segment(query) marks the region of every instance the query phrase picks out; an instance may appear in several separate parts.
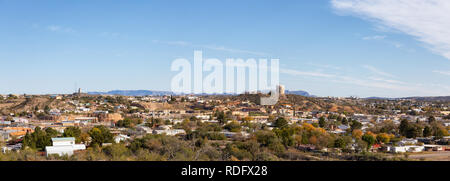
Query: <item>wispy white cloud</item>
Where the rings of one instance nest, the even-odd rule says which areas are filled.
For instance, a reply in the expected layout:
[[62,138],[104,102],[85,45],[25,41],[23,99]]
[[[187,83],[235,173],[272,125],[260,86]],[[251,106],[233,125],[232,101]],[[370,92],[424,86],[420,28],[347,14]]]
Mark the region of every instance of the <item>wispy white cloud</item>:
[[386,38],[386,36],[379,35],[376,35],[372,36],[366,36],[361,39],[365,40],[381,40]]
[[169,45],[180,46],[186,46],[195,47],[213,50],[220,51],[222,51],[232,53],[239,53],[255,55],[259,56],[263,56],[268,55],[267,53],[261,52],[252,51],[239,49],[230,48],[222,46],[212,45],[208,45],[194,44],[189,42],[183,41],[165,41],[153,40],[154,43],[160,43]]
[[443,56],[450,60],[450,0],[331,0],[332,6],[342,14],[351,14],[366,19],[368,19],[376,23],[376,26],[381,26],[401,32],[405,33],[414,37],[425,44],[430,50]]
[[362,40],[369,41],[381,41],[390,45],[396,48],[400,48],[399,49],[404,47],[405,46],[401,43],[397,41],[387,39],[387,36],[383,35],[374,35],[372,36],[365,36],[361,38]]
[[388,79],[383,78],[379,77],[375,77],[371,76],[373,77],[367,77],[371,80],[383,82],[395,84],[405,84],[407,83],[398,80]]
[[100,32],[100,36],[104,37],[117,38],[123,35],[119,34],[121,33],[111,32],[102,32],[101,34]]
[[224,51],[232,53],[242,53],[255,55],[262,56],[267,55],[266,53],[253,51],[244,50],[238,49],[228,48],[223,46],[209,45],[203,45],[202,47],[209,49],[221,51]]
[[74,29],[66,27],[64,27],[57,25],[50,25],[45,28],[48,30],[54,32],[59,32],[72,33],[77,32]]
[[290,69],[282,68],[280,68],[280,73],[296,76],[309,76],[316,77],[329,78],[334,77],[337,75],[323,73],[319,72],[302,71]]
[[[302,71],[290,69],[280,68],[280,73],[289,75],[293,76],[304,77],[313,77],[319,80],[324,82],[335,83],[342,85],[350,85],[353,87],[360,87],[369,88],[374,91],[383,92],[387,94],[382,96],[394,95],[398,95],[393,97],[414,96],[447,95],[450,90],[448,86],[426,84],[428,85],[411,83],[397,80],[390,76],[385,75],[391,75],[374,68],[373,71],[379,73],[374,76],[368,76],[370,77],[335,74],[320,72]],[[372,68],[374,67],[368,66],[366,66]]]
[[378,69],[372,66],[368,65],[364,65],[363,67],[367,69],[373,73],[383,76],[390,77],[395,77],[395,76],[391,74]]
[[192,46],[192,44],[188,42],[184,41],[167,41],[153,40],[153,43],[165,44],[169,45],[184,46]]
[[310,63],[306,63],[309,65],[321,68],[331,69],[340,70],[343,68],[338,66],[327,64],[320,64],[309,62]]
[[405,83],[398,81],[389,79],[385,79],[376,77],[370,77],[366,79],[359,77],[347,76],[345,75],[331,74],[320,72],[301,71],[292,69],[280,68],[280,73],[289,75],[294,76],[306,76],[320,78],[325,78],[326,81],[330,81],[332,82],[348,84],[366,87],[385,89],[405,91],[406,90],[413,90],[408,86],[404,85]]
[[445,71],[436,70],[432,71],[432,72],[444,75],[450,76],[450,71]]
[[[387,79],[370,77],[367,79],[359,77],[345,76],[340,76],[335,79],[331,80],[333,82],[352,85],[369,88],[381,92],[386,92],[387,95],[392,95],[396,94],[396,97],[415,96],[428,96],[432,95],[436,96],[441,95],[448,95],[448,91],[445,87],[433,85],[426,85],[410,83],[403,82],[396,80]],[[433,86],[435,88],[429,88]]]
[[407,91],[414,90],[414,88],[409,86],[400,84],[395,82],[386,82],[385,80],[381,79],[373,80],[369,79],[365,79],[357,77],[344,76],[340,76],[339,79],[334,80],[334,81],[344,83],[356,85],[366,87],[374,88],[378,88],[382,90],[384,89],[402,91]]

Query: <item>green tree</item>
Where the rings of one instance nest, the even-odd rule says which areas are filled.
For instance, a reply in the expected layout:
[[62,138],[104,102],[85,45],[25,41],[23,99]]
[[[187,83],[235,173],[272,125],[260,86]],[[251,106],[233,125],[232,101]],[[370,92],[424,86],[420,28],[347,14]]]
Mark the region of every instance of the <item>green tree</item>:
[[348,125],[348,121],[347,118],[344,117],[344,119],[343,117],[341,121],[343,125]]
[[113,144],[111,145],[106,147],[101,150],[114,161],[125,160],[129,157],[130,151],[125,145],[121,144]]
[[255,134],[255,135],[257,142],[261,144],[261,146],[266,147],[272,150],[277,152],[281,152],[284,151],[284,147],[279,139],[274,132],[270,131],[257,131]]
[[233,121],[224,126],[224,128],[232,132],[237,132],[241,131],[241,126],[237,121]]
[[439,139],[443,138],[443,137],[448,135],[448,133],[447,129],[443,127],[443,126],[436,123],[435,123],[432,125],[433,135],[435,138],[435,139]]
[[423,131],[423,135],[424,137],[428,137],[432,136],[432,130],[430,126],[425,126],[425,127]]
[[63,137],[74,137],[76,141],[76,143],[80,143],[81,141],[80,137],[81,135],[81,129],[79,127],[75,127],[71,126],[72,127],[68,127],[64,130]]
[[34,149],[36,149],[36,144],[34,139],[33,141],[33,137],[32,134],[27,132],[23,139],[22,144],[22,149],[24,149],[28,147]]
[[46,135],[51,138],[53,138],[57,137],[59,133],[55,129],[48,127],[50,128],[46,128],[45,131]]
[[[128,117],[122,120],[120,120],[114,125],[118,127],[132,128],[139,124],[140,124],[144,121],[142,119],[136,118],[128,118]],[[162,123],[162,120],[160,120],[160,122],[158,124]]]
[[420,125],[416,124],[410,124],[407,129],[406,131],[406,135],[404,135],[408,138],[414,138],[422,136],[422,127]]
[[409,129],[410,129],[410,125],[408,120],[404,119],[402,120],[401,121],[399,127],[399,131],[400,135],[405,136],[406,136]]
[[47,135],[47,132],[42,130],[40,127],[36,127],[33,133],[27,133],[24,137],[23,141],[21,142],[23,143],[22,148],[30,147],[31,149],[44,150],[46,146],[50,146],[51,145],[51,141],[52,135],[54,132],[51,130],[47,128],[46,131],[47,129],[49,133]]
[[274,123],[276,127],[281,128],[289,127],[288,126],[288,122],[285,118],[281,117],[279,117],[276,121],[275,119],[275,123]]
[[345,140],[341,137],[340,137],[336,139],[334,143],[334,147],[337,148],[342,148],[342,149],[346,148],[347,144]]
[[362,128],[362,124],[356,120],[352,120],[351,125],[351,131],[358,129],[361,129]]
[[295,132],[293,128],[284,128],[282,129],[278,129],[274,130],[274,131],[279,138],[280,138],[282,143],[285,147],[292,146],[293,146],[295,142],[294,135]]
[[216,116],[219,123],[223,125],[224,124],[228,121],[225,119],[227,119],[225,114],[222,110],[221,112],[216,112]]
[[374,143],[375,145],[376,139],[373,135],[369,134],[365,134],[362,136],[362,140],[366,142],[367,144],[367,148],[369,149]]
[[47,114],[49,114],[50,108],[47,104],[44,108],[44,112]]
[[430,116],[428,119],[428,123],[431,124],[435,122],[436,120],[437,119],[433,116]]
[[13,117],[9,116],[8,115],[5,119],[5,121],[13,121]]
[[396,132],[396,127],[395,123],[389,120],[388,121],[384,121],[381,125],[381,127],[379,131],[379,132],[384,133],[395,134]]
[[107,128],[103,126],[96,126],[90,130],[89,131],[88,133],[91,138],[91,145],[97,145],[101,146],[104,143],[112,143],[113,141],[113,136]]
[[323,128],[326,127],[326,122],[324,117],[323,116],[319,118],[319,122],[317,123],[319,123],[319,127]]

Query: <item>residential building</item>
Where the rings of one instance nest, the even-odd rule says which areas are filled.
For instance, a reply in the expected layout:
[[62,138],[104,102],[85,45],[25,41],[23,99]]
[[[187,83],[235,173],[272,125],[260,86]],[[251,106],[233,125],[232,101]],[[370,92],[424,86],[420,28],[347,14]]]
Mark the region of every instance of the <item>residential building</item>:
[[70,156],[73,155],[74,151],[83,150],[87,149],[85,148],[87,147],[83,144],[75,144],[75,138],[73,137],[66,137],[64,138],[52,138],[52,142],[53,146],[46,146],[46,148],[45,148],[47,156],[54,154],[56,154],[60,156],[66,155]]

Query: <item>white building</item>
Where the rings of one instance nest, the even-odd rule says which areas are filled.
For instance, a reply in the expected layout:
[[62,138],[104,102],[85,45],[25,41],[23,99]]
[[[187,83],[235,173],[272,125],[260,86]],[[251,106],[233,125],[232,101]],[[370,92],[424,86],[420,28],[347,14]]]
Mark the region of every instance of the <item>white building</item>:
[[208,115],[196,115],[198,116],[194,116],[198,119],[205,120],[209,120],[210,118],[210,116]]
[[234,136],[239,134],[246,138],[249,137],[250,134],[244,131],[238,132],[231,132],[227,130],[224,130],[219,133],[225,134],[223,135],[228,138],[232,138]]
[[129,139],[130,139],[130,137],[126,135],[120,134],[114,137],[114,141],[117,143],[120,143],[121,141],[125,141]]
[[391,147],[390,150],[391,151],[395,153],[399,153],[412,152],[421,152],[425,150],[425,147],[423,146],[393,146],[395,147]]
[[170,136],[174,136],[180,134],[186,134],[185,130],[181,129],[171,129],[169,130],[155,130],[154,129],[153,134],[165,134]]
[[73,155],[74,151],[81,150],[85,150],[86,148],[87,147],[83,144],[75,144],[75,138],[73,137],[67,137],[63,138],[52,138],[52,140],[53,146],[46,146],[45,151],[46,149],[47,156],[51,155],[52,154],[57,154],[60,156],[66,155],[70,156]]
[[414,139],[410,139],[406,138],[404,139],[400,141],[399,140],[399,145],[401,146],[412,145],[416,145],[418,142],[418,140]]
[[137,126],[136,129],[137,131],[142,132],[148,134],[150,134],[154,131],[150,128],[145,126]]

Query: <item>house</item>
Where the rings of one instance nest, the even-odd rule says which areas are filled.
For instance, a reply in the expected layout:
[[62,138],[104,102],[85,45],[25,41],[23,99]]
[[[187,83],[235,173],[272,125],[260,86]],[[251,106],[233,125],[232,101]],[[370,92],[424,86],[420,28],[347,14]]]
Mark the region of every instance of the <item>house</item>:
[[427,137],[429,138],[421,137],[420,138],[416,138],[418,141],[419,142],[427,144],[431,144],[433,141],[433,137]]
[[96,117],[77,117],[73,120],[83,122],[92,122],[90,123],[94,122],[98,122],[98,118]]
[[424,145],[424,150],[427,151],[444,151],[444,147],[441,145]]
[[350,126],[344,125],[340,125],[336,127],[341,130],[346,130],[350,128]]
[[8,151],[16,151],[21,149],[22,147],[22,143],[18,143],[13,145],[8,145],[1,148],[2,149],[2,153],[6,153]]
[[9,139],[9,135],[7,132],[6,134],[2,131],[4,130],[0,130],[0,142],[4,142],[4,141]]
[[138,131],[146,134],[150,134],[154,131],[150,128],[145,126],[138,126],[136,127],[136,131]]
[[440,113],[444,115],[450,115],[450,111],[441,111]]
[[85,148],[87,147],[83,144],[75,144],[75,138],[73,137],[66,137],[64,138],[52,138],[52,142],[53,146],[46,146],[46,148],[45,148],[47,156],[54,154],[56,154],[60,156],[66,155],[70,156],[73,155],[74,151],[83,150],[87,149]]
[[30,128],[24,127],[7,127],[2,129],[4,130],[4,131],[8,133],[9,133],[10,138],[11,137],[15,137],[13,136],[20,137],[25,136],[28,132],[32,133],[34,131]]
[[232,115],[234,116],[238,116],[245,117],[249,116],[249,112],[237,111],[232,111]]
[[61,122],[62,126],[68,127],[71,126],[75,126],[75,121],[63,121]]
[[206,120],[210,119],[210,116],[208,115],[199,115],[195,116],[196,118],[202,120]]
[[399,140],[399,145],[403,146],[408,145],[414,145],[418,143],[418,140],[414,139],[410,139],[406,138],[404,139],[400,141]]
[[7,126],[11,125],[11,121],[5,121],[1,120],[0,123],[1,126]]
[[168,129],[164,130],[153,130],[153,134],[165,134],[171,136],[173,136],[181,134],[186,134],[185,130],[183,129]]
[[339,134],[345,134],[346,132],[346,131],[338,129],[337,129],[333,131],[329,131],[330,133]]
[[172,119],[171,121],[173,125],[175,125],[183,122],[183,120],[181,119]]
[[227,130],[224,130],[219,133],[225,134],[224,135],[225,137],[230,138],[234,137],[236,135],[240,135],[244,137],[244,138],[248,138],[250,134],[244,131],[238,132],[231,132]]
[[27,119],[16,117],[14,117],[12,122],[17,123],[28,124],[29,122],[29,120]]
[[121,141],[125,141],[129,139],[130,139],[130,137],[126,135],[120,134],[114,137],[114,141],[117,143],[120,143]]
[[48,112],[52,115],[58,116],[61,115],[61,111],[58,109],[52,109]]
[[219,123],[219,121],[217,120],[201,120],[202,123],[206,123],[204,122],[209,123]]
[[159,125],[157,129],[160,130],[170,130],[172,127],[172,125]]
[[397,153],[414,152],[421,152],[425,150],[425,147],[423,146],[394,146],[390,149],[393,153]]

